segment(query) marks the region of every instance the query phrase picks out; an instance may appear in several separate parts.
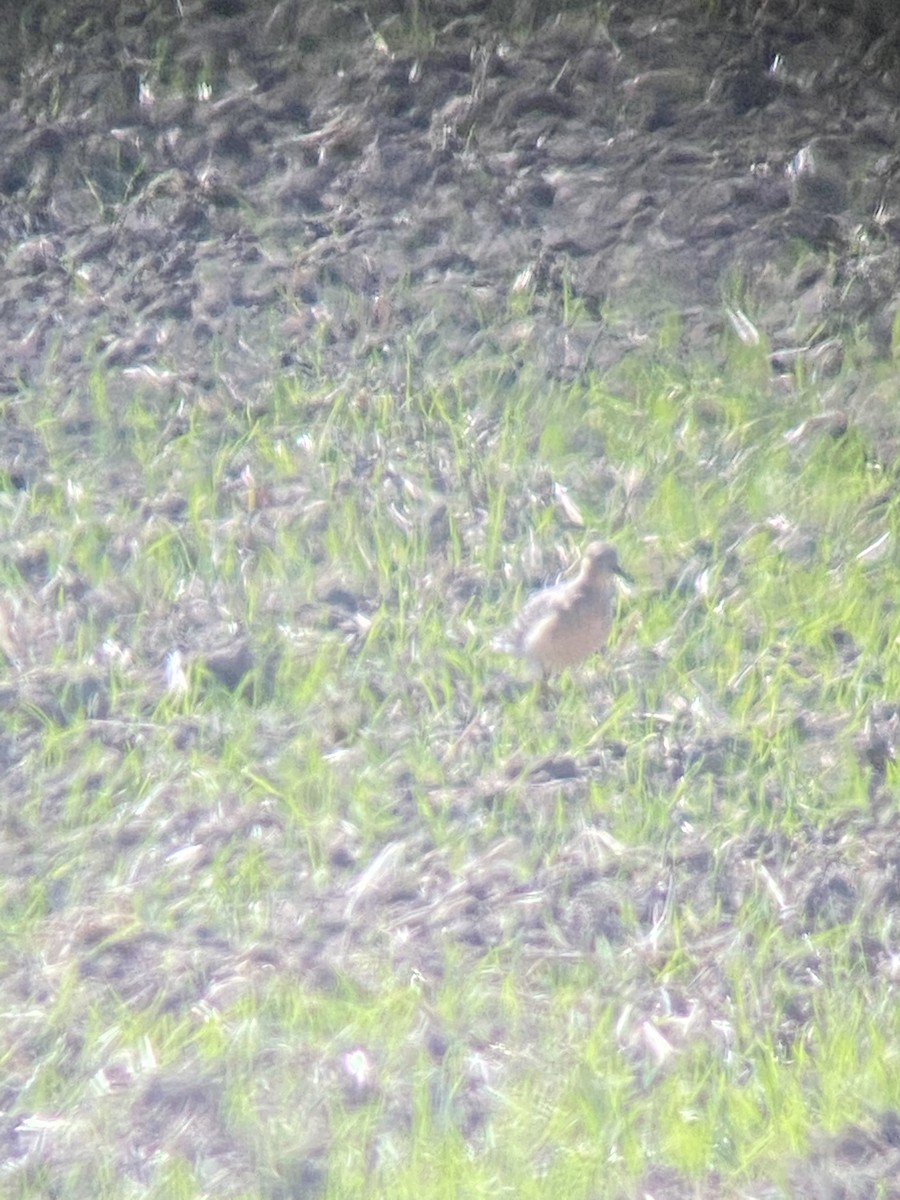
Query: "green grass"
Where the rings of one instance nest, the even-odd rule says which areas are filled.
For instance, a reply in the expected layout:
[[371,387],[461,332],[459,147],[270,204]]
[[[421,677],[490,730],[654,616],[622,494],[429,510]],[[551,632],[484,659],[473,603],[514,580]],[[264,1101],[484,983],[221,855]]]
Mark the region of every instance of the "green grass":
[[[660,350],[609,375],[562,386],[478,360],[438,374],[410,370],[406,386],[284,377],[251,396],[180,400],[132,379],[125,404],[117,380],[97,369],[84,396],[46,385],[4,400],[9,416],[39,432],[49,463],[27,492],[5,491],[2,567],[5,794],[1,882],[7,1115],[21,1133],[6,1173],[11,1196],[635,1196],[662,1174],[701,1195],[713,1179],[732,1196],[785,1182],[814,1140],[898,1106],[898,1018],[892,983],[891,765],[876,779],[862,751],[879,705],[899,695],[894,558],[857,556],[898,525],[889,469],[862,428],[784,438],[819,409],[814,391],[775,389],[760,349],[738,348],[718,371]],[[553,684],[549,699],[489,644],[529,587],[555,574],[593,534],[613,537],[636,582],[623,597],[612,652]],[[184,688],[166,691],[164,661],[181,650]],[[562,484],[586,523],[574,528],[555,497]]]

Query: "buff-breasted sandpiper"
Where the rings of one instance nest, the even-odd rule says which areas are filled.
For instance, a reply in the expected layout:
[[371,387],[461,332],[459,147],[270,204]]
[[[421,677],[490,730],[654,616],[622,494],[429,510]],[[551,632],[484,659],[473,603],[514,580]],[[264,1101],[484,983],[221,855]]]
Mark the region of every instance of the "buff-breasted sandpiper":
[[615,615],[616,589],[614,577],[630,578],[620,565],[616,548],[609,543],[593,542],[585,550],[577,577],[534,593],[526,602],[505,635],[495,643],[497,647],[519,655],[529,661],[544,678],[553,673],[578,664],[606,644]]

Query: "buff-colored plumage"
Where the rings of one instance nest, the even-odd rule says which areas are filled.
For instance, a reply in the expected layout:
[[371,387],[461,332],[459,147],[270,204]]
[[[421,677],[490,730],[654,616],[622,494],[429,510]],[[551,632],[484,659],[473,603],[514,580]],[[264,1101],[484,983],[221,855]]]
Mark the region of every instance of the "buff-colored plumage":
[[528,660],[544,676],[578,664],[606,644],[615,614],[615,574],[627,578],[620,565],[615,547],[607,543],[596,542],[589,545],[583,556],[577,577],[540,591],[529,597],[499,646]]

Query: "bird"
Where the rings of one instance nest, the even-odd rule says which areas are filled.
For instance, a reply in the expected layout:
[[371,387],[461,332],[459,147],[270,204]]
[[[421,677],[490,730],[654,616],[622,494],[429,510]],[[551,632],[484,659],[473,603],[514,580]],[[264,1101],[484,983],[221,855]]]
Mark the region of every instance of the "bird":
[[591,543],[584,552],[578,574],[571,580],[540,590],[529,597],[505,634],[494,645],[528,660],[545,681],[550,674],[578,664],[606,644],[615,614],[615,585],[613,576],[631,579],[621,566],[616,548],[610,543],[598,541]]

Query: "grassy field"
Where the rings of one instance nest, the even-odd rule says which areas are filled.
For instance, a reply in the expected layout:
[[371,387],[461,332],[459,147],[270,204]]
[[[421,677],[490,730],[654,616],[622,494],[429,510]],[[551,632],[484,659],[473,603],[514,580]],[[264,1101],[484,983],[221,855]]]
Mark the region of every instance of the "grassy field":
[[[611,376],[550,385],[488,356],[444,371],[423,366],[337,378],[316,370],[271,379],[253,395],[195,394],[176,376],[95,374],[86,390],[50,383],[1,399],[5,423],[35,449],[2,483],[2,831],[3,1192],[14,1197],[545,1197],[825,1195],[829,1169],[893,1196],[892,1113],[900,1108],[900,1007],[897,1003],[900,838],[892,748],[900,712],[894,466],[880,455],[877,415],[826,415],[814,380],[774,377],[763,346],[723,343],[719,368],[679,359],[675,340],[625,359]],[[541,690],[490,643],[530,589],[556,577],[592,537],[612,538],[635,582],[623,590],[610,651]],[[842,1168],[847,1138],[871,1148]]]

